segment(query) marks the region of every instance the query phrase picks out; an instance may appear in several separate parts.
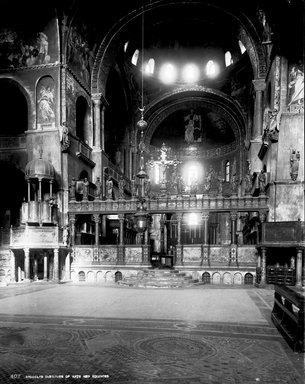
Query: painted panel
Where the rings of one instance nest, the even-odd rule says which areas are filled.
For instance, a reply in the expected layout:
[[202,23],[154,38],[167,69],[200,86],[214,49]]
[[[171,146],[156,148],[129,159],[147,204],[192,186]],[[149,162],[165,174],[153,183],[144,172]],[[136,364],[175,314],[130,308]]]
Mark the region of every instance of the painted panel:
[[48,24],[47,28],[42,31],[33,32],[19,30],[12,27],[5,27],[0,30],[0,68],[7,68],[30,67],[34,65],[42,65],[52,63],[58,61],[57,31],[55,20],[54,22]]

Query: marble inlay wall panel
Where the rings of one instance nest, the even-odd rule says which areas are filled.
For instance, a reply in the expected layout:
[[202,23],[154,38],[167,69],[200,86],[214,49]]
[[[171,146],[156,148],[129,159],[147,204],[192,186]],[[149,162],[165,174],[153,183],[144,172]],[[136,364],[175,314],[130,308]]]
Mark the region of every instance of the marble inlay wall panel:
[[117,248],[115,247],[103,247],[99,249],[100,263],[103,264],[116,264],[117,260]]
[[79,264],[88,265],[92,264],[93,258],[93,248],[76,248],[74,254],[74,259],[73,264]]
[[211,265],[218,264],[228,264],[230,255],[230,248],[228,247],[211,247],[210,249],[210,253],[209,257]]
[[142,248],[136,247],[126,247],[125,252],[125,263],[128,264],[140,264],[142,261]]
[[242,246],[244,247],[238,247],[238,262],[240,263],[244,263],[255,264],[257,259],[257,255],[258,253],[256,248],[255,247],[255,246],[250,247],[246,247]]
[[201,247],[183,247],[183,259],[184,263],[189,263],[187,262],[195,263],[193,262],[200,263],[201,261]]

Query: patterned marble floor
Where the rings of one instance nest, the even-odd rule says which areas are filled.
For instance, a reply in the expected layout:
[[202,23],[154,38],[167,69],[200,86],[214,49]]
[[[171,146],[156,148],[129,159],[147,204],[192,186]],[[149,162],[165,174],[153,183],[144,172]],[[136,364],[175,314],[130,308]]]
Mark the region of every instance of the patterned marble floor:
[[[257,309],[260,315],[251,322],[227,321],[231,317],[224,313],[222,321],[205,321],[204,313],[199,319],[177,316],[171,320],[168,313],[158,313],[159,318],[136,318],[140,312],[136,305],[132,308],[134,316],[127,318],[123,306],[121,316],[110,317],[105,307],[105,316],[98,315],[94,308],[88,312],[88,316],[77,316],[72,307],[70,315],[59,315],[60,308],[67,303],[63,300],[63,293],[67,294],[67,290],[80,297],[80,290],[88,295],[89,290],[85,286],[75,290],[70,286],[31,286],[22,288],[0,288],[0,383],[37,383],[112,383],[129,384],[172,383],[191,384],[195,383],[214,384],[248,384],[252,383],[269,384],[303,384],[304,354],[293,353],[270,321],[273,296],[273,290],[241,289],[232,308],[234,312],[244,309],[238,300],[239,295],[247,295],[249,310]],[[32,313],[22,310],[22,305],[35,297],[43,298],[50,305],[50,311],[47,315],[38,311]],[[204,299],[217,292],[219,298],[232,300],[232,290],[226,289],[214,290],[205,287],[197,291]],[[101,287],[92,289],[96,296],[103,297],[113,296],[113,302],[122,291]],[[148,293],[152,304],[157,307],[164,293],[158,289]],[[181,303],[193,296],[194,300],[198,300],[194,289],[191,294],[180,291]],[[137,297],[143,295],[143,291],[135,289],[129,292],[137,304]],[[52,316],[53,299],[57,299],[57,305]],[[176,290],[168,291],[174,297],[178,294]],[[16,308],[9,311],[9,302]],[[126,305],[132,306],[131,301],[126,301]],[[87,297],[89,304],[93,297]]]

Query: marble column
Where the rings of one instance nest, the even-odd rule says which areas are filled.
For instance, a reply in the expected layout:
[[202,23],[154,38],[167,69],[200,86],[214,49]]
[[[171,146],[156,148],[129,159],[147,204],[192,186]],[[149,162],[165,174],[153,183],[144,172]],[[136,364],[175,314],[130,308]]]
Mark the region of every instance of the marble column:
[[59,280],[59,249],[55,248],[54,251],[54,262],[53,279],[56,282],[60,281]]
[[255,93],[254,115],[253,122],[252,135],[252,139],[256,139],[262,135],[263,115],[263,92],[266,88],[266,84],[264,79],[256,79],[252,81],[254,87]]
[[296,267],[296,286],[300,288],[302,285],[302,268],[303,270],[302,264],[303,252],[302,248],[297,248],[297,252]]
[[100,215],[98,214],[94,214],[93,216],[93,220],[95,223],[95,246],[98,247],[99,245],[99,241],[100,229],[99,225],[101,221],[100,219]]
[[209,214],[208,212],[204,212],[202,213],[203,227],[203,244],[206,245],[208,244],[208,224]]
[[71,279],[71,271],[70,252],[68,252],[67,256],[66,254],[65,267],[65,279],[66,281],[70,281]]
[[101,118],[100,120],[101,112],[101,94],[99,93],[97,94],[92,94],[92,99],[94,107],[94,148],[99,149],[101,148]]
[[44,262],[44,274],[43,278],[46,282],[48,279],[48,254],[45,250],[43,254]]
[[28,248],[24,248],[24,274],[25,280],[30,280],[30,249]]
[[101,93],[92,94],[92,100],[94,108],[93,110],[94,118],[93,120],[94,124],[94,143],[92,153],[92,158],[95,163],[95,166],[92,173],[92,176],[95,181],[97,177],[102,177],[102,154],[101,131]]
[[22,279],[22,272],[21,267],[22,266],[18,265],[17,270],[17,278],[18,280],[16,281],[20,282]]
[[261,268],[262,262],[261,256],[259,253],[257,256],[257,268]]
[[261,280],[260,285],[264,286],[266,283],[266,257],[267,249],[264,247],[261,248],[262,263],[261,267],[262,269],[261,276]]
[[16,258],[14,253],[11,249],[10,251],[11,265],[11,282],[16,282]]
[[165,250],[165,233],[164,228],[165,224],[164,220],[160,220],[160,242],[161,250],[161,254],[163,254]]
[[69,215],[69,220],[71,228],[71,246],[73,247],[75,244],[75,230],[76,216],[74,215]]
[[181,214],[177,214],[177,237],[176,256],[176,264],[177,266],[181,266],[183,262],[183,247],[181,243],[181,233],[182,221],[183,215]]
[[230,211],[231,228],[231,244],[236,244],[236,237],[237,219],[237,213],[236,211],[232,211],[231,213]]
[[182,214],[178,214],[177,217],[177,245],[181,245],[181,235],[182,219]]
[[125,218],[124,214],[120,214],[119,217],[119,227],[120,225],[119,234],[119,245],[124,245],[124,224]]
[[37,257],[38,256],[34,255],[33,262],[33,269],[34,281],[37,281],[38,279],[38,264]]
[[103,238],[106,238],[107,237],[106,224],[106,219],[107,219],[106,215],[102,215],[101,224],[102,228],[101,229],[101,234]]

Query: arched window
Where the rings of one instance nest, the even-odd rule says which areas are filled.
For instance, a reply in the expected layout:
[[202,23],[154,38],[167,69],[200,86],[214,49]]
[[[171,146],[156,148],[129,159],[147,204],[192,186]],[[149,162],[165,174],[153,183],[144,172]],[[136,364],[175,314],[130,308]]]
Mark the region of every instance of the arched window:
[[226,67],[231,66],[229,65],[233,64],[233,59],[230,51],[227,51],[225,54],[225,61]]
[[238,42],[240,49],[242,55],[246,50],[246,49],[242,42],[239,40]]
[[216,66],[213,60],[209,60],[206,66],[206,72],[207,76],[211,76],[212,77],[216,75],[217,71],[217,70]]
[[154,73],[155,61],[153,58],[150,58],[146,64],[145,69],[146,70],[144,70],[146,74],[152,74]]
[[225,181],[228,182],[230,181],[230,163],[228,160],[225,164]]
[[127,41],[126,43],[125,41],[124,48],[124,52],[126,53],[129,43],[129,41]]
[[132,57],[131,62],[132,64],[136,66],[138,61],[139,55],[139,51],[140,50],[136,49]]

